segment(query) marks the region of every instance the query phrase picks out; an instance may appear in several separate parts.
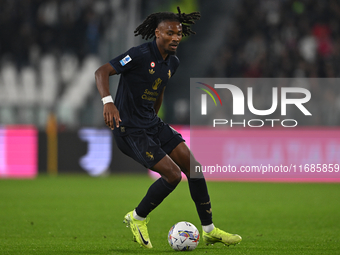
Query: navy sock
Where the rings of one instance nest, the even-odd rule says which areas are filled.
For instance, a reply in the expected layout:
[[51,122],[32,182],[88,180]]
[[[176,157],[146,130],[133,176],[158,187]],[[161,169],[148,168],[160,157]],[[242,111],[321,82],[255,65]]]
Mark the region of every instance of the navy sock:
[[210,199],[207,188],[206,182],[204,178],[190,178],[189,176],[188,181],[191,196],[196,206],[197,211],[202,225],[208,225],[212,224],[212,215]]
[[136,210],[137,215],[144,218],[163,201],[175,188],[177,185],[175,186],[170,184],[162,178],[160,178],[154,182],[149,188],[146,195],[145,196],[137,207]]

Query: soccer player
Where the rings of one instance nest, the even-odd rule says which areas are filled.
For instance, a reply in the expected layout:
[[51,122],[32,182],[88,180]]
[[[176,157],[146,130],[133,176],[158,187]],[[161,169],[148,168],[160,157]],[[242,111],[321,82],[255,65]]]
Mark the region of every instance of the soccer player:
[[[196,33],[190,29],[190,25],[200,18],[200,12],[194,12],[189,14],[181,13],[178,6],[178,13],[164,12],[155,13],[148,16],[144,22],[136,28],[135,35],[141,35],[143,39],[155,38],[154,40],[132,48],[98,68],[95,73],[96,83],[104,105],[103,114],[106,125],[112,129],[116,143],[120,150],[147,168],[158,173],[162,176],[150,186],[146,194],[137,207],[125,215],[124,221],[130,228],[136,241],[145,248],[152,248],[147,228],[148,214],[160,204],[176,187],[181,180],[181,171],[187,176],[191,196],[195,204],[203,229],[202,235],[204,243],[209,244],[221,242],[227,245],[239,243],[242,239],[239,235],[228,233],[214,226],[212,219],[211,203],[203,174],[200,178],[190,178],[190,162],[193,167],[199,165],[181,135],[160,119],[157,114],[161,106],[165,89],[169,79],[174,75],[179,64],[179,60],[176,56],[176,50],[183,36],[188,36]],[[115,100],[111,97],[109,89],[109,75],[121,74]]]

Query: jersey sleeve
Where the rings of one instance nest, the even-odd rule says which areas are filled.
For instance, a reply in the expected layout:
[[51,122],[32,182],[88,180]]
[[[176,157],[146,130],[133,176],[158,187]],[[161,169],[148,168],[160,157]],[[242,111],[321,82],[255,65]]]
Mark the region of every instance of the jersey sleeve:
[[141,53],[139,49],[135,47],[133,47],[126,52],[109,61],[112,67],[116,70],[117,74],[119,74],[130,70],[137,66],[141,61]]

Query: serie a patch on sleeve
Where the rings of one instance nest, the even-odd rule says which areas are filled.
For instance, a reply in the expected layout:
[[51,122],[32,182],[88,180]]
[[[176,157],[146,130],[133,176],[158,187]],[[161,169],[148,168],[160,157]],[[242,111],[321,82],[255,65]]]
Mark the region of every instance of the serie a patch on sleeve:
[[124,66],[132,60],[132,58],[128,55],[126,56],[122,59],[119,61],[122,66]]

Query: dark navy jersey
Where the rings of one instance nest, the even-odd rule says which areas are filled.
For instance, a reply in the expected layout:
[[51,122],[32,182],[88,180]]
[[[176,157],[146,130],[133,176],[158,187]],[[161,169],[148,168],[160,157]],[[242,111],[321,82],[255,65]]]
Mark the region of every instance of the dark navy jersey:
[[121,75],[114,103],[119,111],[121,121],[119,130],[114,130],[120,135],[124,135],[136,130],[149,128],[161,122],[154,109],[154,104],[156,100],[161,93],[162,89],[167,85],[169,79],[174,75],[179,64],[179,59],[174,55],[169,55],[164,61],[154,40],[152,41],[130,49],[126,52],[113,59],[109,62],[117,73]]

